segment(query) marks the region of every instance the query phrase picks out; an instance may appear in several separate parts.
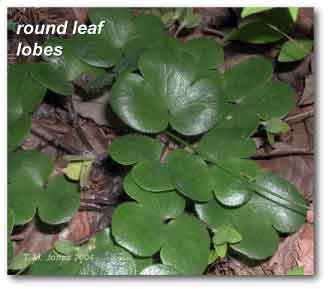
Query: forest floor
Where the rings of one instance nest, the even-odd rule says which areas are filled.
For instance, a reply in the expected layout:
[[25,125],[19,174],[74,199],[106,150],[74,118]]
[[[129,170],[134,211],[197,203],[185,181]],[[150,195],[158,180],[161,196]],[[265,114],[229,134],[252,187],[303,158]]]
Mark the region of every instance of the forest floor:
[[[59,102],[48,96],[34,115],[31,133],[22,146],[22,150],[39,150],[49,155],[55,160],[57,173],[60,174],[66,164],[62,157],[65,153],[79,154],[92,150],[100,159],[93,166],[88,187],[82,194],[80,211],[63,230],[54,232],[51,227],[47,227],[35,220],[18,229],[13,237],[16,252],[27,250],[34,253],[44,252],[53,246],[54,242],[63,236],[77,243],[82,243],[89,239],[96,231],[110,223],[113,206],[107,206],[106,202],[113,204],[121,202],[123,197],[118,193],[121,189],[121,176],[125,173],[113,163],[105,162],[108,146],[115,137],[125,132],[123,128],[106,124],[103,113],[106,108],[106,95],[91,101],[83,102],[77,92],[73,99],[73,106],[65,101]],[[275,66],[274,78],[288,82],[296,90],[297,106],[284,120],[292,127],[289,132],[282,135],[272,147],[266,144],[260,136],[254,136],[258,149],[254,158],[263,169],[272,171],[295,185],[312,207],[307,216],[307,221],[297,233],[281,240],[278,251],[272,258],[260,264],[247,265],[234,256],[228,256],[212,264],[207,271],[207,275],[283,275],[294,266],[304,266],[304,273],[310,275],[314,273],[314,217],[313,206],[315,199],[315,166],[314,162],[315,138],[315,118],[314,114],[315,100],[314,94],[315,84],[314,68],[315,60],[313,53],[303,60],[292,64]],[[236,9],[220,8],[198,8],[198,12],[202,15],[203,23],[191,31],[178,34],[181,41],[204,35],[220,40],[223,33],[236,23]],[[8,15],[9,19],[24,22],[33,21],[37,22],[58,23],[67,20],[86,21],[86,9],[80,8],[71,9],[67,8],[42,8],[28,10],[10,9]],[[276,57],[278,50],[276,44],[264,45],[250,45],[237,42],[225,46],[225,63],[218,69],[222,71],[254,55],[263,55],[270,58]],[[313,9],[302,9],[297,24],[307,36],[313,39]],[[9,34],[8,43],[8,63],[14,63],[18,61],[13,54],[19,40],[15,34]],[[76,113],[76,122],[72,124],[72,113]],[[85,80],[81,78],[78,83],[82,88]],[[33,42],[37,39],[23,39],[27,42]],[[169,140],[161,138],[165,143]]]

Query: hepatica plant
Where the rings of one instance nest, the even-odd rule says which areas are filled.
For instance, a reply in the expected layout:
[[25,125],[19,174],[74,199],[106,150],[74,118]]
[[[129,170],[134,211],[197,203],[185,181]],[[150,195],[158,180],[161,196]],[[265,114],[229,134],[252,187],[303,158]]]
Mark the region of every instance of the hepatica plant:
[[[219,251],[214,259],[222,255],[222,247],[253,260],[263,260],[273,255],[278,247],[280,234],[296,232],[304,222],[307,206],[302,196],[293,185],[271,173],[264,173],[251,158],[257,152],[252,136],[262,122],[284,118],[295,106],[293,89],[286,83],[272,80],[273,67],[271,61],[263,57],[252,57],[222,73],[217,72],[216,67],[223,62],[223,49],[213,40],[201,38],[182,43],[167,35],[159,19],[149,15],[134,16],[129,10],[111,9],[89,9],[89,18],[94,24],[106,19],[105,31],[102,35],[73,37],[69,39],[50,38],[47,43],[62,44],[65,52],[59,57],[47,57],[41,62],[10,67],[8,88],[9,110],[9,203],[11,224],[21,225],[30,221],[36,212],[43,222],[54,225],[68,222],[79,208],[78,188],[63,177],[49,178],[53,169],[52,161],[39,152],[23,152],[18,149],[31,129],[31,113],[37,109],[46,91],[50,90],[60,97],[71,96],[74,88],[73,80],[85,72],[99,78],[111,72],[114,76],[109,102],[113,112],[129,127],[131,132],[115,139],[109,146],[109,158],[131,169],[124,178],[123,189],[129,198],[115,209],[110,230],[106,238],[106,244],[102,243],[93,251],[95,258],[77,262],[68,262],[63,266],[39,260],[30,266],[30,274],[85,275],[141,274],[152,275],[171,274],[198,275],[204,273],[215,250]],[[174,149],[168,149],[156,137],[164,134],[178,146]],[[74,249],[56,252],[63,255],[74,255],[79,251]]]

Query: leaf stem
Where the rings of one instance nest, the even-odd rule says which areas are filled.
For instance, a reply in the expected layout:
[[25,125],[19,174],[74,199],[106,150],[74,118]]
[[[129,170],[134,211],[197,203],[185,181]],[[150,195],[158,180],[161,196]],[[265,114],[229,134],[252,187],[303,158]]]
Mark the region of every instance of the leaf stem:
[[[267,198],[264,193],[260,191],[264,191],[271,195],[276,197],[291,204],[307,210],[310,208],[307,206],[284,197],[264,187],[257,184],[256,184],[245,177],[235,174],[228,169],[221,165],[215,160],[211,160],[208,156],[204,156],[198,149],[193,147],[187,142],[183,140],[183,139],[168,131],[164,133],[179,143],[183,145],[193,152],[206,159],[235,177],[236,177],[242,180],[242,181],[252,185],[255,190],[256,193],[262,196]],[[303,212],[297,211],[300,213],[304,214],[303,210]],[[292,208],[288,208],[292,210],[294,209]],[[285,205],[281,204],[279,204],[283,206]],[[275,201],[273,200],[271,199],[271,201]]]
[[196,152],[195,148],[191,147],[193,146],[191,145],[180,137],[168,131],[165,131],[165,134],[179,143],[183,145],[193,152],[195,152],[196,154]]
[[266,24],[267,26],[279,33],[285,37],[289,40],[291,41],[302,50],[307,53],[308,53],[308,52],[303,45],[293,38],[284,32],[282,31],[277,27],[271,24],[267,23]]
[[91,154],[85,154],[81,155],[66,155],[62,158],[64,158],[64,160],[69,161],[94,161],[96,159],[95,155]]

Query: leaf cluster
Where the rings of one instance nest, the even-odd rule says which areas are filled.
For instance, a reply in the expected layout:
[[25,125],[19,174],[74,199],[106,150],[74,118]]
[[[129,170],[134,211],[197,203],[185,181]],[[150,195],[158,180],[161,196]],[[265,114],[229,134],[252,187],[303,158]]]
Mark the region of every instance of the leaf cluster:
[[[63,240],[31,266],[30,275],[88,275],[173,274],[198,275],[204,272],[210,259],[224,256],[230,249],[251,259],[262,260],[272,256],[277,248],[280,234],[296,232],[303,223],[307,206],[303,198],[293,185],[270,173],[263,173],[250,158],[257,150],[251,135],[263,124],[270,133],[275,134],[287,130],[281,119],[291,111],[295,104],[294,91],[286,82],[272,80],[273,67],[271,61],[263,57],[252,57],[220,74],[215,68],[224,61],[223,49],[213,40],[201,38],[182,43],[168,36],[159,18],[152,15],[135,15],[128,9],[91,8],[88,13],[91,23],[107,20],[103,35],[76,36],[70,39],[50,38],[46,45],[64,45],[63,56],[43,58],[43,62],[10,66],[8,88],[9,110],[9,193],[10,223],[20,225],[29,222],[37,213],[42,221],[54,225],[68,222],[79,208],[79,195],[77,186],[62,177],[49,178],[53,169],[51,160],[38,152],[24,152],[17,150],[31,129],[32,114],[38,107],[47,90],[62,96],[70,96],[74,90],[74,80],[86,72],[102,83],[110,73],[114,74],[109,103],[114,113],[134,132],[115,139],[109,147],[109,156],[119,164],[132,167],[122,184],[129,199],[114,210],[110,234],[102,231],[93,241],[96,246],[77,247]],[[69,178],[85,182],[92,163],[88,161],[71,163],[65,172]],[[181,147],[168,151],[154,136],[164,133]],[[229,35],[229,40],[248,40],[246,32],[251,28],[247,26]],[[255,44],[282,39],[270,30],[270,34],[252,39]],[[50,254],[78,258],[78,262],[60,260],[51,264],[46,261]],[[265,12],[265,20],[275,21],[277,12],[286,16],[285,11],[273,9]],[[25,269],[29,265],[13,262],[13,270]],[[289,27],[290,21],[276,23],[282,29]],[[161,263],[153,264],[153,256],[159,256]],[[197,143],[187,143],[196,138]]]

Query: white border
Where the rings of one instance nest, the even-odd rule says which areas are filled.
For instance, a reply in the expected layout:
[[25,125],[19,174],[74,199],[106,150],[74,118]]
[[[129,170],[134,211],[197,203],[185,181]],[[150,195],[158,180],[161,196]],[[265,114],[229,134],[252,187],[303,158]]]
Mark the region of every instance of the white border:
[[[324,132],[328,126],[328,92],[327,88],[328,66],[328,43],[327,37],[328,11],[325,6],[327,1],[321,0],[314,1],[298,0],[252,1],[248,0],[240,1],[177,0],[163,1],[153,1],[149,0],[139,1],[131,1],[123,0],[119,1],[79,0],[52,1],[48,0],[0,0],[0,34],[1,56],[0,75],[1,103],[0,107],[1,127],[0,148],[1,163],[0,180],[2,201],[1,220],[1,251],[0,258],[3,262],[0,266],[0,280],[1,288],[22,288],[27,289],[50,288],[63,289],[75,286],[80,289],[93,287],[102,288],[128,288],[139,286],[146,288],[158,289],[170,287],[197,288],[227,288],[232,289],[236,288],[251,289],[263,288],[268,289],[284,285],[299,288],[327,288],[328,280],[327,268],[328,252],[327,222],[328,208],[328,179],[327,175],[328,151],[328,137]],[[316,251],[317,265],[315,277],[293,278],[264,277],[244,278],[239,277],[233,278],[224,278],[220,277],[206,278],[154,278],[150,279],[140,278],[99,278],[95,279],[89,278],[36,278],[24,277],[14,278],[6,275],[6,184],[7,180],[6,169],[7,150],[6,139],[6,109],[7,105],[6,86],[6,48],[7,44],[6,17],[6,7],[16,7],[14,6],[57,7],[111,6],[141,6],[145,7],[192,6],[196,7],[200,6],[209,7],[213,6],[228,7],[263,6],[315,6],[316,54],[317,103],[316,152],[317,156],[316,174],[317,178],[316,187]]]

